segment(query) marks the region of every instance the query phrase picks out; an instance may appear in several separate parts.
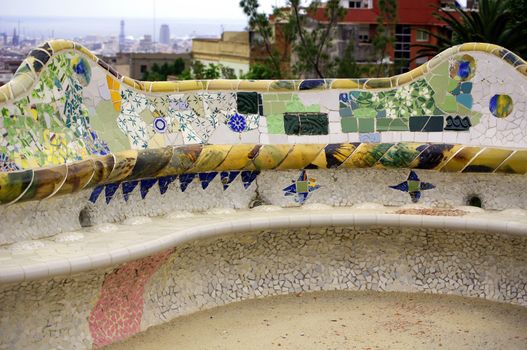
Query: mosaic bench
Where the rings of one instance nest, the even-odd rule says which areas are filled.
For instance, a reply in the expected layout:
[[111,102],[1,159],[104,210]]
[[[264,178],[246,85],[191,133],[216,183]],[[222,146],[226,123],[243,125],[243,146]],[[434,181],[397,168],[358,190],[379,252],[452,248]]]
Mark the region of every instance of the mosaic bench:
[[[0,348],[98,348],[126,338],[150,326],[190,312],[243,299],[303,291],[340,289],[445,293],[527,305],[527,194],[527,64],[508,50],[491,44],[469,43],[449,49],[413,71],[389,78],[276,81],[216,80],[207,81],[141,82],[123,76],[77,43],[58,39],[33,50],[9,83],[0,88],[0,331]],[[481,205],[483,209],[465,207],[467,203]],[[122,317],[113,320],[113,311]]]

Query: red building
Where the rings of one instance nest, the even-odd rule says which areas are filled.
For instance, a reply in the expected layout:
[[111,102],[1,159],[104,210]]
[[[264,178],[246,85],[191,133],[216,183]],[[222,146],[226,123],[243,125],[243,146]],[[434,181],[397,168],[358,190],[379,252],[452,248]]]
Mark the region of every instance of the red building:
[[[414,46],[420,44],[435,44],[437,39],[427,33],[438,33],[444,29],[445,23],[432,16],[438,7],[446,8],[450,5],[465,6],[472,9],[477,5],[477,0],[456,1],[452,0],[398,0],[395,30],[395,44],[388,50],[390,62],[394,63],[398,73],[407,71],[425,62],[430,58],[416,58],[419,47]],[[347,9],[345,17],[339,23],[334,54],[340,55],[348,44],[351,38],[355,43],[355,52],[357,63],[369,63],[378,61],[380,57],[375,57],[372,40],[376,32],[379,13],[378,0],[341,0],[341,6]],[[325,22],[324,8],[319,8],[313,18],[317,22]],[[389,58],[385,57],[385,61]]]

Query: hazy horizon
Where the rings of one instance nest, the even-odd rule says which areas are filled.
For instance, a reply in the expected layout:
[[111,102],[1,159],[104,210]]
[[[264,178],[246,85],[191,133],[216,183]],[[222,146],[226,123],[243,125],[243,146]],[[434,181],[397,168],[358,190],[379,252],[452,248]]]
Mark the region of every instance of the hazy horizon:
[[[89,35],[106,36],[115,36],[119,34],[121,20],[125,20],[125,32],[127,36],[141,37],[146,34],[152,34],[154,26],[153,18],[143,17],[106,17],[102,18],[90,17],[52,16],[48,17],[36,16],[0,16],[0,31],[11,35],[14,28],[20,27],[20,35],[34,38],[51,37],[53,32],[55,38],[71,39],[77,37],[84,37]],[[220,35],[223,30],[243,30],[247,25],[247,19],[235,20],[224,18],[211,19],[195,18],[181,18],[159,17],[156,21],[156,38],[159,34],[159,28],[161,24],[169,24],[171,36],[176,37],[183,37],[193,35]],[[96,20],[97,25],[93,25]]]

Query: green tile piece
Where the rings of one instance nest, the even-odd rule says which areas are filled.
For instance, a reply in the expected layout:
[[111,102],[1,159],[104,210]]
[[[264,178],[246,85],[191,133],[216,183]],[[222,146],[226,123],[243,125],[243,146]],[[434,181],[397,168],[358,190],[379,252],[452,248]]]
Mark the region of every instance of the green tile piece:
[[277,94],[278,100],[283,101],[290,101],[292,98],[292,94],[290,93],[284,93],[280,94]]
[[408,121],[404,119],[400,118],[395,118],[397,119],[393,119],[390,125],[389,130],[390,131],[409,131]]
[[359,108],[353,110],[353,115],[358,118],[375,118],[377,114],[376,110],[372,108]]
[[238,113],[247,114],[258,114],[258,92],[237,92],[237,109]]
[[452,91],[456,89],[459,85],[459,81],[458,83],[456,80],[449,78],[448,77],[448,82],[447,91]]
[[272,104],[271,111],[272,109],[272,114],[282,114],[286,112],[287,111],[286,104],[285,102],[273,102]]
[[457,105],[455,96],[448,94],[444,97],[444,99],[442,104],[440,107],[446,112],[456,112],[457,110]]
[[101,101],[97,106],[95,110],[97,114],[90,117],[90,121],[93,129],[98,133],[100,138],[104,140],[112,151],[116,152],[130,149],[131,147],[130,142],[127,136],[120,128],[112,127],[107,126],[114,124],[119,112],[115,112],[113,105],[111,101]]
[[272,114],[266,116],[268,131],[269,134],[285,134],[284,123],[284,119],[282,114]]
[[345,133],[357,132],[358,130],[358,122],[356,118],[342,118],[341,121],[342,132]]
[[320,107],[318,104],[308,105],[309,106],[304,105],[300,99],[297,95],[293,95],[290,102],[288,102],[286,108],[286,112],[296,113],[297,112],[320,112]]
[[399,118],[392,119],[390,118],[377,118],[376,121],[376,131],[378,132],[389,131],[408,131],[408,124],[405,119]]
[[348,108],[341,108],[339,112],[341,118],[342,117],[352,117],[352,112],[351,108],[347,107]]
[[297,181],[296,184],[296,189],[297,193],[307,193],[308,191],[308,182],[306,181]]
[[264,115],[272,114],[272,102],[268,101],[264,101],[263,103]]
[[285,133],[288,135],[299,135],[300,133],[300,119],[298,115],[294,114],[285,114],[283,120],[284,118],[284,125]]
[[299,115],[300,123],[300,135],[328,135],[328,130],[329,122],[327,114],[323,113],[316,113],[312,114]]
[[418,181],[408,180],[408,192],[413,192],[420,191],[420,181]]
[[271,102],[279,100],[276,94],[267,93],[263,93],[262,96],[263,102]]
[[375,131],[375,119],[365,118],[361,118],[359,119],[358,120],[359,126],[358,131],[362,133],[370,133]]
[[286,135],[328,135],[328,118],[327,114],[321,113],[286,113],[284,116],[284,127]]

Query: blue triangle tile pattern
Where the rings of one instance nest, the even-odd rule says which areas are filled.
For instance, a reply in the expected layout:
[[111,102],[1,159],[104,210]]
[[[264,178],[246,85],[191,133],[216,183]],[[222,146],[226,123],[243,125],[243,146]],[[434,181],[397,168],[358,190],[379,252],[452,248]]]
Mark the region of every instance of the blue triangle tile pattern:
[[105,194],[106,204],[109,204],[111,201],[114,195],[120,186],[120,184],[119,183],[115,184],[107,184],[105,187]]
[[123,196],[126,202],[128,201],[130,193],[132,193],[137,186],[139,182],[140,181],[132,181],[128,182],[123,182],[122,184],[122,188]]
[[90,196],[89,201],[95,204],[98,198],[102,192],[104,188],[104,186],[98,186],[94,188]]
[[184,192],[187,188],[189,184],[193,181],[196,176],[196,174],[194,173],[192,174],[183,174],[179,176],[180,186],[181,191]]
[[216,172],[211,172],[209,173],[199,173],[199,179],[201,183],[202,188],[205,189],[209,186],[210,182],[216,177],[218,173]]
[[223,187],[224,192],[236,178],[240,173],[240,171],[233,171],[229,172],[221,172],[220,174],[221,180]]
[[161,196],[162,195],[166,193],[170,184],[176,180],[177,176],[166,176],[158,179],[158,183]]
[[157,181],[157,179],[146,179],[140,181],[140,191],[142,199],[146,199],[145,198],[149,191],[155,184]]
[[257,176],[261,173],[258,171],[242,171],[241,174],[241,178],[243,183],[244,189],[248,189],[254,180],[256,180]]

